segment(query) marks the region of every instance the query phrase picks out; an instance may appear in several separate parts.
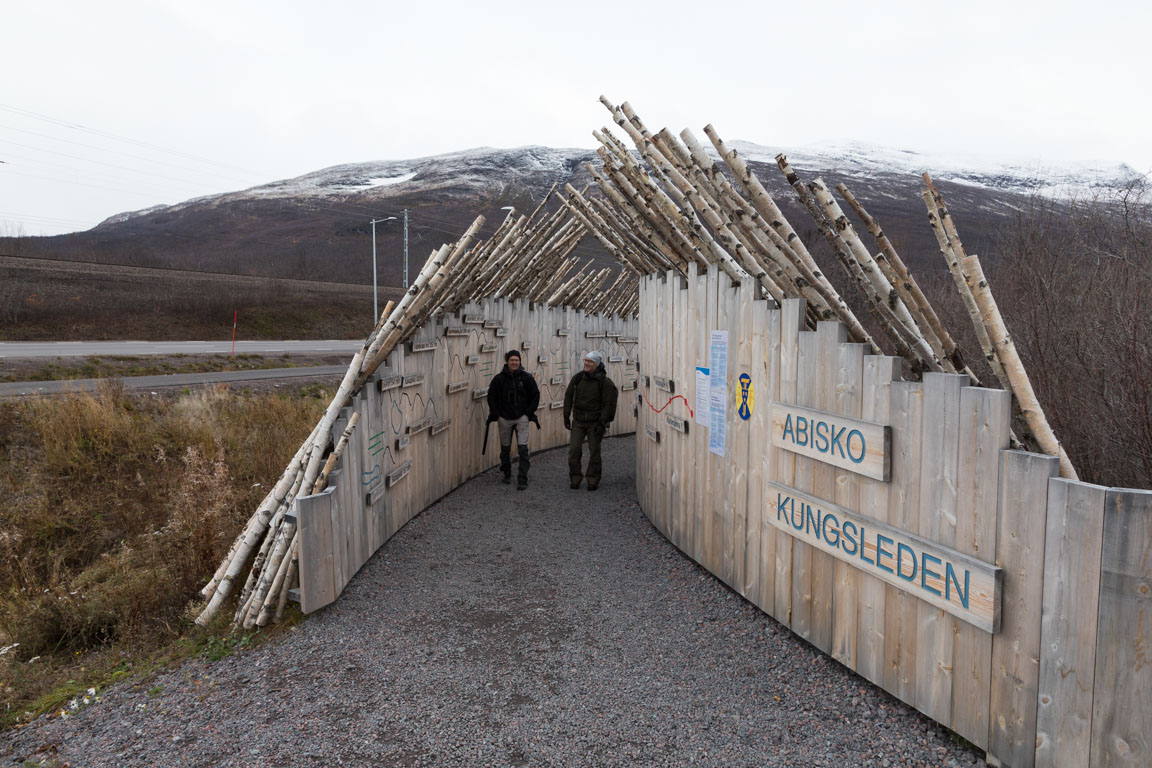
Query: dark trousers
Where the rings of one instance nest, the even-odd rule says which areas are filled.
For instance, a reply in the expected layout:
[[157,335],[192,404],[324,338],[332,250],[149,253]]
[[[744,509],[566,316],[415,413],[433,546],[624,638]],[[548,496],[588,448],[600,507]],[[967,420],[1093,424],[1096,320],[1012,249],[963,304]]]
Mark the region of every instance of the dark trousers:
[[574,422],[570,433],[569,456],[569,462],[570,480],[573,485],[579,484],[585,475],[581,473],[582,455],[582,447],[586,438],[589,448],[589,457],[586,474],[588,486],[597,486],[600,482],[602,473],[601,444],[605,429],[597,422],[588,423]]

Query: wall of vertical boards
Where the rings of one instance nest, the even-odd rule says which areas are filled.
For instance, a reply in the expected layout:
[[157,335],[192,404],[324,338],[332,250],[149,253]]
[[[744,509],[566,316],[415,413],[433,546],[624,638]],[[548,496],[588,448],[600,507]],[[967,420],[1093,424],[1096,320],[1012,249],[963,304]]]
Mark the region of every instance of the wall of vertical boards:
[[1098,487],[1059,478],[1057,458],[1009,449],[1011,396],[1004,391],[970,387],[965,376],[929,373],[919,382],[902,381],[900,359],[868,354],[833,321],[805,331],[803,300],[786,300],[780,308],[712,267],[702,274],[690,263],[687,280],[671,273],[641,279],[639,323],[638,388],[626,401],[637,406],[637,493],[648,518],[675,545],[769,615],[838,661],[988,752],[990,763],[1014,766],[1152,765],[1148,712],[1152,699],[1152,665],[1145,657],[1144,639],[1152,624],[1152,491]]
[[[381,366],[338,420],[332,434],[340,435],[354,412],[361,417],[323,493],[298,498],[293,506],[300,535],[298,599],[305,614],[331,603],[370,556],[415,515],[465,481],[499,463],[499,437],[492,428],[486,453],[482,453],[487,413],[486,389],[492,377],[502,369],[506,350],[520,349],[524,368],[533,374],[542,393],[538,414],[542,429],[531,426],[530,446],[534,451],[568,444],[568,433],[562,422],[562,405],[567,382],[581,367],[583,354],[595,348],[602,352],[609,377],[623,390],[636,388],[637,319],[587,314],[582,311],[518,301],[487,300],[466,305],[453,316],[435,316]],[[636,416],[622,398],[608,435],[634,432]]]

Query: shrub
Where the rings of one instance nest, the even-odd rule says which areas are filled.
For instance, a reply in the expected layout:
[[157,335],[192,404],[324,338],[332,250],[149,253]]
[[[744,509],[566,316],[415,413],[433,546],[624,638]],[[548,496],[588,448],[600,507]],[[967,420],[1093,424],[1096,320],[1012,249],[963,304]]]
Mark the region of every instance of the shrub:
[[236,396],[224,386],[182,394],[174,402],[129,396],[113,382],[96,393],[0,404],[0,458],[9,487],[9,502],[0,514],[0,633],[19,645],[21,657],[87,649],[116,640],[141,642],[182,632],[188,626],[184,608],[209,578],[234,537],[322,413],[323,401],[272,395]]

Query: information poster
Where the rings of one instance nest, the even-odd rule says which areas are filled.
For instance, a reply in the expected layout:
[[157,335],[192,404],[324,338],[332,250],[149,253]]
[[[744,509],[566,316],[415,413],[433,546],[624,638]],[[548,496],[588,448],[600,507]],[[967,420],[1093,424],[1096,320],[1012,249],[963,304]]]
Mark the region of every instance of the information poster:
[[695,423],[705,427],[709,427],[709,412],[710,386],[709,369],[704,367],[695,367]]
[[727,399],[728,332],[724,330],[713,330],[710,336],[710,345],[709,376],[710,380],[709,413],[709,451],[720,456],[725,456],[726,434]]

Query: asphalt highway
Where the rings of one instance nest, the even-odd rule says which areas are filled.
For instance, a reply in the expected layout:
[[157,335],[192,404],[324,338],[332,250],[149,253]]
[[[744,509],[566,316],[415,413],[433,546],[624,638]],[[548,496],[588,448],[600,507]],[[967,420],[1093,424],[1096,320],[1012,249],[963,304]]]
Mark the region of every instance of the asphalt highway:
[[[95,356],[121,356],[230,354],[233,350],[231,341],[109,341],[101,342],[0,342],[0,358],[80,357]],[[363,344],[363,340],[330,340],[326,341],[236,341],[235,354],[297,354],[301,355],[337,353],[355,354]]]

